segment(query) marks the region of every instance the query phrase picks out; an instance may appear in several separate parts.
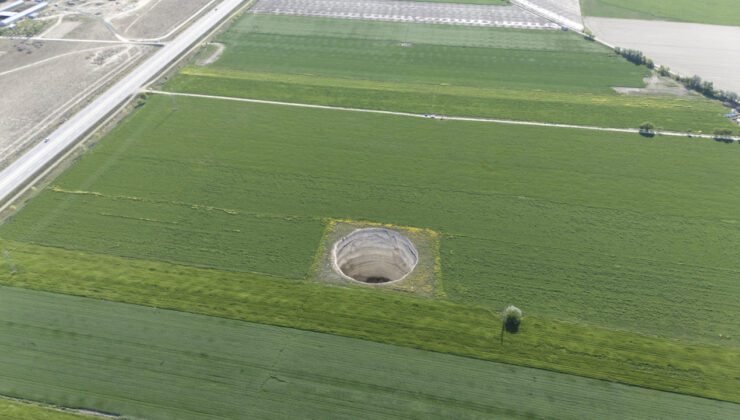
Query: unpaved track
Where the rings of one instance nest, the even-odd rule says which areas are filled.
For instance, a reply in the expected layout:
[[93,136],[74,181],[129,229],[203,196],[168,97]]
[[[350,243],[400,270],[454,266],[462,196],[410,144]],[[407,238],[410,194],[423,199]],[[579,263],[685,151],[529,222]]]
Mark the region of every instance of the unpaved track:
[[[490,123],[531,126],[562,128],[623,133],[640,133],[640,130],[628,128],[614,128],[567,124],[488,118],[465,117],[451,116],[444,116],[380,110],[340,107],[320,105],[262,100],[211,95],[171,92],[155,90],[145,90],[149,93],[173,96],[179,96],[253,103],[278,105],[294,107],[346,111],[391,115],[419,118],[445,120],[464,121]],[[661,135],[681,137],[687,137],[687,133],[683,132],[660,131],[654,134]],[[713,135],[701,135],[695,134],[691,137],[714,139]],[[731,139],[735,141],[740,141],[740,137],[735,137]]]

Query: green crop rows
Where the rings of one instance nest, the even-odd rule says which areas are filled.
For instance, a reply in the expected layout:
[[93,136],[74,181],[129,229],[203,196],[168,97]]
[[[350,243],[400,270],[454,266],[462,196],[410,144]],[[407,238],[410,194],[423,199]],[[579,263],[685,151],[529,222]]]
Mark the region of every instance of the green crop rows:
[[327,105],[445,115],[491,117],[522,120],[632,128],[649,119],[667,131],[711,131],[719,127],[731,127],[730,122],[720,116],[725,112],[719,103],[702,98],[676,98],[641,95],[623,96],[613,91],[612,86],[642,86],[647,69],[629,63],[598,44],[588,42],[572,33],[414,24],[253,15],[243,18],[218,40],[226,45],[225,53],[209,67],[189,66],[167,86],[167,90]]
[[3,249],[10,249],[19,273],[12,275],[6,270],[0,277],[2,284],[204,314],[328,333],[435,351],[552,370],[665,390],[740,402],[737,383],[740,352],[735,349],[689,343],[603,329],[593,328],[527,315],[520,334],[508,336],[501,342],[498,314],[485,308],[419,298],[392,291],[360,290],[298,280],[290,280],[245,273],[235,273],[137,260],[2,241]]
[[[572,418],[655,417],[737,418],[740,400],[740,282],[740,225],[734,168],[740,163],[739,146],[708,140],[401,116],[156,94],[0,228],[0,285],[0,314],[0,395],[147,418],[322,417],[544,417],[556,412]],[[170,91],[370,109],[626,127],[650,120],[667,130],[708,130],[728,126],[719,103],[696,97],[622,96],[612,86],[642,87],[647,71],[572,33],[247,15],[218,38],[227,48],[212,66],[189,65],[163,88]],[[429,300],[407,293],[322,283],[312,275],[327,227],[339,219],[431,229],[439,240],[440,294]],[[509,303],[526,312],[519,334],[500,335],[500,312]],[[1,410],[34,410],[0,399]]]
[[585,16],[612,17],[616,18],[666,20],[736,26],[740,25],[740,9],[736,0],[704,0],[700,2],[689,0],[581,0],[582,11]]
[[[600,418],[612,418],[617,407],[621,415],[639,416],[646,409],[663,418],[679,415],[733,417],[740,409],[739,405],[643,389],[572,376],[321,334],[81,298],[0,287],[0,333],[5,338],[0,345],[0,393],[21,394],[40,400],[67,406],[93,406],[108,412],[147,418],[244,418],[267,417],[416,418],[543,417],[555,410],[574,418],[596,415]],[[589,397],[571,402],[581,392]]]
[[341,111],[314,110],[193,98],[177,98],[177,110],[173,110],[171,98],[158,95],[1,229],[2,237],[19,241],[200,266],[302,279],[307,272],[327,219],[352,219],[434,229],[442,234],[442,267],[449,300],[499,309],[511,301],[524,302],[531,313],[594,325],[733,346],[739,335],[736,273],[740,270],[738,224],[731,215],[739,199],[724,192],[734,189],[733,169],[740,158],[735,146],[704,140],[644,138],[637,135],[408,118]]

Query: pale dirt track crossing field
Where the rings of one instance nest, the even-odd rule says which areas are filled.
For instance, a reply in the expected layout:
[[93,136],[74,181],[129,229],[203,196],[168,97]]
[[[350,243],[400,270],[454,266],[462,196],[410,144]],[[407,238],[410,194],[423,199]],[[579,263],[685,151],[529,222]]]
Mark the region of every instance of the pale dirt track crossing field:
[[703,79],[713,82],[716,88],[740,93],[740,27],[658,21],[586,17],[585,21],[587,25],[601,40],[619,47],[639,50],[658,64],[668,66],[674,71],[684,76],[699,75]]
[[353,0],[263,0],[251,9],[253,13],[337,18],[404,22],[503,27],[530,29],[558,29],[558,25],[527,11],[517,7],[443,3],[430,3],[406,1],[374,0],[363,1]]
[[[320,105],[262,100],[257,99],[241,98],[199,94],[167,92],[168,91],[148,90],[147,93],[175,96],[180,96],[223,100],[241,102],[267,104],[279,105],[292,107],[322,109],[342,111],[348,111],[377,114],[393,115],[418,118],[425,118],[443,120],[464,121],[503,124],[546,127],[580,129],[584,130],[614,132],[617,133],[640,133],[640,129],[602,127],[568,124],[552,123],[533,121],[524,121],[489,118],[482,118],[455,116],[442,116],[430,114],[419,114],[379,110],[351,108]],[[685,137],[687,133],[668,131],[661,131],[657,134],[675,137]],[[696,138],[700,138],[713,139],[714,135],[698,134],[691,135]],[[734,137],[728,137],[728,139],[736,140],[740,140],[740,138]]]

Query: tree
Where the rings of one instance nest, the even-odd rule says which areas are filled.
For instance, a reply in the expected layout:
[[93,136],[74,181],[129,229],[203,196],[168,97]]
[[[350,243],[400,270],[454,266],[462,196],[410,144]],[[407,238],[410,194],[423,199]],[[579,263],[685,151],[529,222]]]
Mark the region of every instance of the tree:
[[649,122],[643,122],[639,127],[640,133],[643,134],[653,134],[655,130],[655,126],[653,123]]
[[718,129],[714,130],[715,139],[729,139],[732,135],[733,133],[731,129]]
[[503,328],[508,332],[513,333],[517,332],[522,319],[522,311],[518,308],[514,306],[509,306],[504,309],[503,315]]

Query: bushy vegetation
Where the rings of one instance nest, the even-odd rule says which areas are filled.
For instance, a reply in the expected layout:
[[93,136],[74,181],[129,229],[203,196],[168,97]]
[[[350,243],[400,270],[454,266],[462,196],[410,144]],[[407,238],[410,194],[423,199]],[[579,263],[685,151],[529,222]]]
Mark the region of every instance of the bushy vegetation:
[[522,317],[522,311],[518,308],[514,306],[507,306],[503,312],[503,323],[504,327],[507,332],[514,333],[518,332],[521,323]]
[[642,52],[638,50],[630,49],[623,49],[616,46],[615,52],[626,58],[626,59],[634,64],[639,65],[644,65],[650,69],[654,69],[655,66],[652,60],[644,56]]

